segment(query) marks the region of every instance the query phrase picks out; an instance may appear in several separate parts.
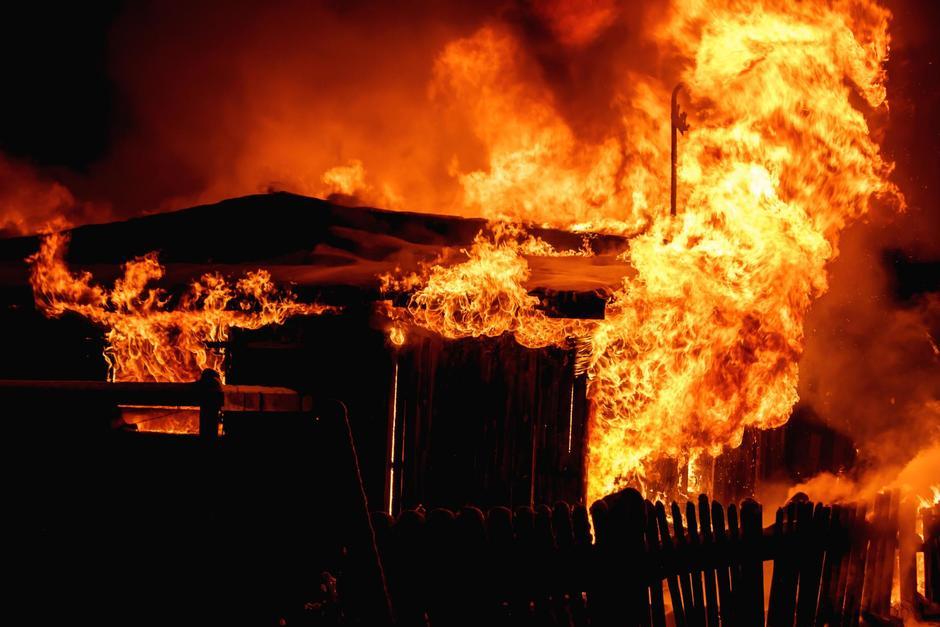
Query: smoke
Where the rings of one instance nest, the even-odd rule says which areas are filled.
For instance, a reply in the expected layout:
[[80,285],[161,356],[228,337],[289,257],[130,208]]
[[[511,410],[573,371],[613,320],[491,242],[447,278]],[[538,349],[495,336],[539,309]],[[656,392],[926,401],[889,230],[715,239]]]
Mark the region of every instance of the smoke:
[[[440,59],[450,43],[471,38],[487,25],[506,31],[519,46],[517,76],[549,93],[554,112],[580,142],[603,142],[614,127],[623,134],[621,105],[632,93],[635,75],[666,74],[652,43],[641,33],[658,3],[536,1],[456,3],[301,2],[191,3],[171,0],[159,3],[132,3],[121,9],[111,28],[108,72],[116,93],[115,126],[107,153],[79,172],[41,174],[65,201],[37,200],[32,208],[2,209],[8,230],[35,231],[39,220],[26,214],[68,213],[76,205],[113,208],[113,213],[71,212],[77,222],[163,211],[244,194],[283,190],[322,197],[339,192],[346,201],[421,212],[480,214],[481,207],[464,201],[461,174],[487,168],[490,159],[471,110],[456,105],[439,77]],[[338,184],[336,168],[352,168],[357,189],[349,190],[349,177]]]
[[11,159],[0,153],[0,237],[7,235],[61,228],[96,219],[106,219],[109,213],[107,205],[77,201],[69,189],[59,182],[43,175],[38,169],[27,163]]
[[[814,304],[805,323],[806,343],[800,366],[800,397],[835,428],[853,438],[860,452],[860,474],[878,478],[861,480],[876,483],[940,442],[940,295],[937,291],[936,262],[940,257],[940,212],[937,205],[940,179],[940,160],[927,157],[940,126],[936,106],[940,93],[936,83],[924,80],[939,57],[930,33],[940,14],[934,2],[895,2],[888,6],[896,14],[892,26],[892,54],[888,67],[889,117],[870,121],[887,154],[896,164],[894,178],[906,195],[909,209],[902,213],[879,209],[846,231],[840,243],[840,256],[829,266],[829,291]],[[928,475],[935,482],[939,472]]]
[[936,493],[937,479],[940,475],[940,445],[925,448],[919,452],[905,464],[890,464],[876,468],[871,468],[854,478],[823,473],[805,482],[790,488],[788,498],[799,492],[807,494],[813,500],[830,503],[861,501],[872,501],[877,494],[886,490],[898,490],[906,497],[913,497],[923,502],[931,503],[940,496]]

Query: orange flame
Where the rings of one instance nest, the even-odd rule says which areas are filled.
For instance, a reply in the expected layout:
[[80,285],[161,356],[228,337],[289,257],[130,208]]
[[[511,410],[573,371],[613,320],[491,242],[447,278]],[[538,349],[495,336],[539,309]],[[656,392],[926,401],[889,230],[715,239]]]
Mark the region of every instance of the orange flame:
[[680,142],[678,218],[669,218],[669,86],[637,76],[622,109],[622,124],[597,141],[581,140],[565,121],[549,91],[526,79],[525,56],[511,33],[492,25],[449,45],[437,60],[434,95],[455,98],[488,151],[488,167],[465,172],[455,160],[451,168],[462,184],[464,206],[498,219],[635,234],[623,259],[636,270],[611,298],[605,320],[595,323],[551,320],[535,308],[537,300],[522,287],[529,271],[519,239],[482,234],[456,265],[435,264],[418,280],[408,308],[413,322],[448,337],[513,335],[525,346],[557,345],[573,334],[590,337],[589,394],[593,406],[587,459],[589,502],[627,483],[647,480],[653,461],[664,456],[690,460],[740,442],[745,426],[774,427],[784,422],[797,399],[798,362],[803,346],[803,319],[812,301],[827,290],[825,265],[837,254],[839,231],[882,199],[904,206],[858,103],[874,108],[884,106],[888,11],[867,0],[744,3],[731,0],[679,0],[653,24],[654,42],[664,54],[680,58],[693,126]]
[[107,347],[104,354],[115,381],[183,382],[195,380],[204,368],[213,368],[221,372],[223,354],[206,346],[211,342],[226,342],[232,327],[255,329],[270,324],[282,324],[290,316],[319,314],[335,309],[324,305],[298,303],[290,293],[279,293],[266,270],[251,272],[232,284],[219,274],[204,274],[176,301],[161,289],[147,286],[163,277],[164,271],[153,252],[124,264],[124,275],[116,280],[111,291],[94,284],[89,272],[72,274],[63,260],[69,235],[55,232],[43,238],[39,251],[27,259],[31,268],[31,281],[37,305],[47,316],[58,317],[67,312],[77,313],[106,328]]

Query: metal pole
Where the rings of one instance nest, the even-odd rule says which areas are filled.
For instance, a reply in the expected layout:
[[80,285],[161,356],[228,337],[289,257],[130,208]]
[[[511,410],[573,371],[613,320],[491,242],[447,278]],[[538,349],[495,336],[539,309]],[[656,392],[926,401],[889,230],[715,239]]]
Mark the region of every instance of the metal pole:
[[670,206],[671,216],[676,216],[677,212],[677,137],[679,132],[683,133],[689,130],[686,113],[680,110],[678,99],[678,94],[683,88],[683,83],[677,84],[672,92],[671,101],[671,187]]

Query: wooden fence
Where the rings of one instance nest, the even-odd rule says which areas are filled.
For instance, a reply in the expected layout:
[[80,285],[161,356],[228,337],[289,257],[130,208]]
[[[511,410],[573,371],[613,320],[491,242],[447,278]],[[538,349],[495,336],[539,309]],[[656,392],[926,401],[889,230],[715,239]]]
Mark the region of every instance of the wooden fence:
[[[646,502],[636,491],[627,490],[595,503],[589,512],[583,507],[558,503],[553,507],[494,508],[485,515],[478,509],[405,511],[396,520],[383,513],[373,514],[373,524],[399,625],[455,625],[598,626],[619,625],[712,627],[719,625],[846,625],[899,623],[898,613],[936,613],[939,575],[940,507],[923,512],[923,541],[915,532],[915,509],[900,506],[897,493],[879,495],[873,504],[825,505],[795,499],[776,512],[775,522],[764,529],[762,506],[753,500],[725,507],[703,496],[684,507]],[[926,599],[916,590],[917,553],[923,552]],[[891,603],[895,582],[899,590],[900,602]]]

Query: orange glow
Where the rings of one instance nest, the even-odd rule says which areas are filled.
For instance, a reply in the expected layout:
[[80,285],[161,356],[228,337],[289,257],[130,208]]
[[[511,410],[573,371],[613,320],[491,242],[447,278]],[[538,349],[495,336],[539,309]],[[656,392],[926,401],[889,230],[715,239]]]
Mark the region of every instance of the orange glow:
[[222,353],[207,346],[207,342],[226,342],[232,327],[255,329],[270,324],[282,324],[290,316],[319,314],[334,309],[323,305],[298,303],[291,294],[279,292],[271,281],[270,274],[263,270],[248,273],[233,284],[218,274],[206,274],[192,284],[178,300],[149,284],[163,277],[164,271],[153,252],[124,264],[124,273],[109,290],[94,284],[88,272],[73,274],[63,261],[68,235],[53,233],[43,238],[39,251],[28,259],[31,269],[30,278],[37,305],[47,316],[56,317],[68,312],[78,313],[106,329],[107,347],[104,354],[115,381],[183,382],[196,380],[203,369],[212,368],[222,373]]

